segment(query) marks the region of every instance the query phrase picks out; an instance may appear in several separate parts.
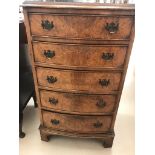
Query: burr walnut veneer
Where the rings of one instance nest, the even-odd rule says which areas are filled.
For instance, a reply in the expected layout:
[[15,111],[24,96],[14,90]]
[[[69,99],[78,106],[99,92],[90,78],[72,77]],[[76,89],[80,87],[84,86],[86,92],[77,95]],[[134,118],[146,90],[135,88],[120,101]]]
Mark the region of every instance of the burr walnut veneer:
[[40,130],[41,140],[48,141],[50,136],[55,135],[60,135],[85,138],[95,138],[101,140],[103,143],[104,147],[112,147],[114,136],[114,126],[120,99],[122,91],[126,73],[133,42],[134,38],[134,4],[112,4],[100,3],[100,1],[88,3],[80,3],[66,0],[42,2],[36,1],[24,2],[23,9],[29,46],[29,53],[31,60],[35,85],[36,95],[40,113]]

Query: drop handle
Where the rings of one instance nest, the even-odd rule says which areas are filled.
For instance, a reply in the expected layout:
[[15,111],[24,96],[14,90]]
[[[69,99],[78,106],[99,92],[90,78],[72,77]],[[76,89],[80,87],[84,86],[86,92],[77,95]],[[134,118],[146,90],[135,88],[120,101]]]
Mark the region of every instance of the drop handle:
[[96,104],[96,106],[98,106],[100,108],[102,108],[106,106],[106,102],[102,101],[104,100],[103,99],[99,100]]
[[41,23],[42,28],[48,30],[50,30],[54,28],[54,25],[52,20],[51,22],[47,20],[42,20]]
[[49,98],[49,103],[55,105],[58,103],[58,99],[56,99],[52,97],[53,98]]
[[60,123],[60,121],[56,119],[52,119],[51,122],[53,125],[59,125]]
[[108,60],[113,60],[114,56],[114,53],[103,53],[102,55],[102,59],[107,61]]
[[110,79],[106,80],[108,79],[99,79],[99,83],[102,87],[103,86],[107,87],[110,83]]
[[116,33],[117,32],[119,28],[119,24],[117,23],[112,22],[110,23],[106,23],[105,28],[110,34]]
[[48,50],[44,50],[43,52],[45,57],[47,58],[51,58],[55,56],[55,51]]
[[97,121],[97,122],[93,124],[95,128],[100,128],[104,125],[99,121]]
[[47,76],[47,79],[48,83],[51,83],[49,84],[57,82],[57,78],[53,76]]

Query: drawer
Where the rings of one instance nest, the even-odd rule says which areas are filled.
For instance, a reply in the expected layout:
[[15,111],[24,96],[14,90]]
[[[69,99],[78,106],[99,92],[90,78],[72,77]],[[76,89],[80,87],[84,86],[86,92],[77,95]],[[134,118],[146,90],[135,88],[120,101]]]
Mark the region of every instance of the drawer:
[[51,64],[57,65],[77,67],[121,67],[124,63],[127,47],[123,46],[105,46],[99,45],[101,46],[89,45],[83,45],[61,44],[47,43],[35,42],[37,43],[33,43],[35,62]]
[[46,36],[57,37],[55,38],[74,39],[92,39],[107,40],[116,39],[124,40],[129,39],[131,29],[133,22],[133,18],[128,16],[124,17],[116,16],[105,17],[101,16],[95,16],[81,15],[83,16],[77,15],[64,15],[44,14],[31,14],[29,15],[30,25],[32,35]]
[[106,93],[109,91],[116,91],[118,90],[121,77],[121,73],[116,72],[116,73],[100,71],[79,71],[65,70],[55,69],[43,68],[39,67],[35,69],[37,70],[37,72],[38,84],[42,86],[49,87],[56,89],[68,90],[87,91],[97,93]]
[[64,93],[50,91],[46,91],[42,90],[41,92],[40,90],[41,106],[43,107],[58,111],[72,112],[76,113],[91,114],[96,113],[113,112],[116,101],[116,96],[114,95],[90,95],[82,94]]
[[82,116],[78,115],[62,114],[50,112],[44,111],[42,111],[43,121],[45,127],[54,129],[72,132],[86,133],[91,132],[99,133],[108,132],[110,128],[112,119],[112,116]]

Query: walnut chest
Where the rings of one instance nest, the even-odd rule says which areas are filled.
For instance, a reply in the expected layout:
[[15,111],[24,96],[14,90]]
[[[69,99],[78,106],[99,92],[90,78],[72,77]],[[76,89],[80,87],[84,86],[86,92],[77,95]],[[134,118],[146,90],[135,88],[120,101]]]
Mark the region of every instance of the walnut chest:
[[43,2],[38,0],[39,1],[27,1],[22,5],[23,9],[29,46],[29,53],[31,60],[35,85],[35,89],[40,113],[40,130],[41,140],[48,141],[50,136],[55,135],[60,135],[85,138],[95,138],[101,140],[103,143],[104,147],[112,147],[114,136],[114,126],[120,99],[128,65],[130,55],[134,38],[134,4],[108,4],[98,0],[79,1],[75,0],[47,0]]

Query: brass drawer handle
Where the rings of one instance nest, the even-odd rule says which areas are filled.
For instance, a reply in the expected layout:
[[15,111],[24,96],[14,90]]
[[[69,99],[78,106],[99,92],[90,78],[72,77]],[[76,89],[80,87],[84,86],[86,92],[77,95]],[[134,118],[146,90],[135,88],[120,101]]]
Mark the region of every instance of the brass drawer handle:
[[104,125],[100,122],[98,120],[97,122],[93,124],[95,128],[100,128]]
[[112,34],[117,32],[119,28],[119,24],[117,23],[111,22],[113,23],[106,23],[105,28],[107,31],[110,31],[108,32]]
[[114,53],[103,53],[102,58],[104,60],[112,60],[114,57]]
[[52,119],[51,122],[53,125],[57,125],[60,124],[60,121],[55,119]]
[[99,79],[99,84],[102,86],[106,86],[107,87],[110,83],[110,79],[106,80],[108,79]]
[[96,106],[97,106],[102,108],[106,106],[106,102],[102,101],[104,100],[103,99],[99,100],[96,104]]
[[52,97],[53,98],[49,98],[50,105],[51,104],[56,105],[58,103],[58,99],[56,99]]
[[47,79],[48,83],[55,83],[57,80],[57,78],[52,76],[47,76]]
[[44,50],[43,53],[44,51],[44,56],[47,58],[51,58],[55,56],[55,52],[50,50]]
[[51,30],[54,26],[53,22],[49,22],[48,20],[42,20],[41,24],[42,28],[47,30]]

